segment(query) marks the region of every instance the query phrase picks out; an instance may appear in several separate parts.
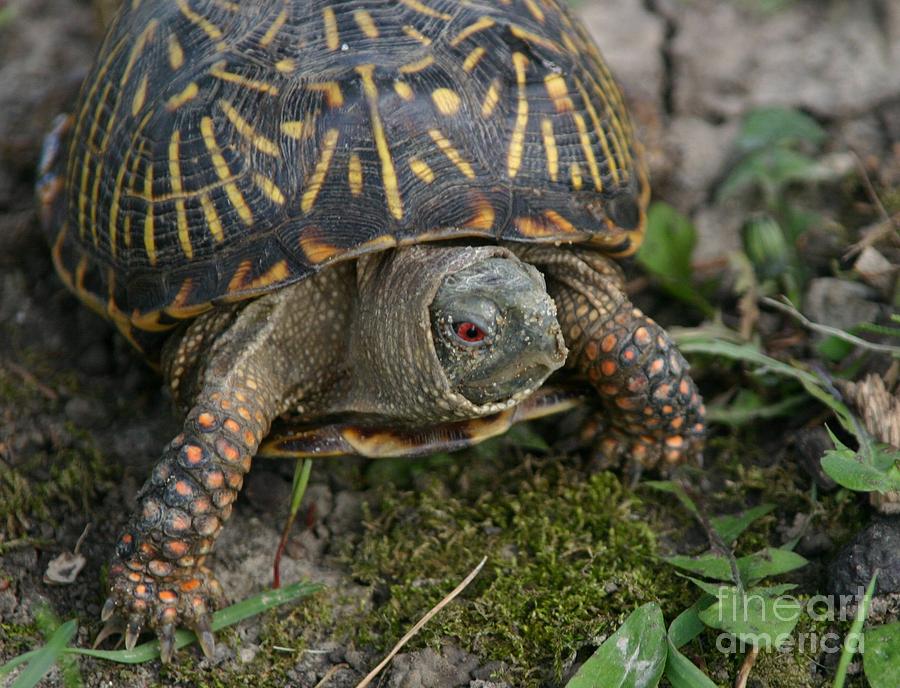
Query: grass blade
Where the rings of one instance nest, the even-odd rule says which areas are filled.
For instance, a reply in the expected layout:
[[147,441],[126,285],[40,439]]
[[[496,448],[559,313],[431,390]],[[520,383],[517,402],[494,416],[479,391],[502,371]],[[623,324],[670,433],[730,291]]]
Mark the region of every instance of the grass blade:
[[49,639],[46,645],[35,653],[31,658],[26,667],[13,684],[11,688],[32,688],[41,680],[57,661],[77,631],[77,622],[73,619],[59,626]]
[[867,618],[879,571],[875,571],[868,585],[864,596],[858,608],[856,617],[844,641],[843,647],[832,688],[843,688],[850,663],[858,648],[863,626]]

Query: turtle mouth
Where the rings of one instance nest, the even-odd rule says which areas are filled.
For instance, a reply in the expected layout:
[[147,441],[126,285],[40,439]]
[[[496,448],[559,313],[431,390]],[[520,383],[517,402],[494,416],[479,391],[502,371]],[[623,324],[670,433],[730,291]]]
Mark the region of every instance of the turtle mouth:
[[536,390],[560,365],[558,360],[554,360],[548,355],[538,355],[533,362],[517,362],[502,370],[496,372],[492,379],[476,380],[468,380],[464,395],[468,400],[477,405],[482,405],[499,402],[509,399],[518,393]]

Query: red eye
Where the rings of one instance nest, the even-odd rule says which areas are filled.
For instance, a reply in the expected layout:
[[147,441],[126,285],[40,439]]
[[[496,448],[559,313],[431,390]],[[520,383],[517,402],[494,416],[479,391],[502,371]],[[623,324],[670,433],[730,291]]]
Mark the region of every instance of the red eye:
[[458,337],[464,341],[474,343],[482,341],[486,335],[482,329],[472,322],[455,323],[455,331]]

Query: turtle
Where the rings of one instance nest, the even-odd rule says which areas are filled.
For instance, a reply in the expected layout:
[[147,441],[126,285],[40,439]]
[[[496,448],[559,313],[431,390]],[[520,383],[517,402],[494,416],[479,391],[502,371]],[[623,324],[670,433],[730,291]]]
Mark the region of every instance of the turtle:
[[137,0],[126,0],[112,21],[71,113],[60,117],[45,142],[36,192],[56,271],[69,291],[108,320],[163,375],[183,424],[138,494],[138,504],[117,541],[109,569],[103,635],[120,631],[130,649],[144,630],[156,631],[164,663],[172,660],[176,628],[191,627],[208,657],[215,647],[209,617],[224,595],[207,561],[254,457],[409,456],[470,446],[524,421],[587,403],[594,414],[590,431],[604,460],[664,470],[701,455],[705,432],[703,403],[684,359],[664,329],[632,305],[625,293],[621,263],[641,246],[650,191],[645,164],[620,91],[591,36],[560,0]]

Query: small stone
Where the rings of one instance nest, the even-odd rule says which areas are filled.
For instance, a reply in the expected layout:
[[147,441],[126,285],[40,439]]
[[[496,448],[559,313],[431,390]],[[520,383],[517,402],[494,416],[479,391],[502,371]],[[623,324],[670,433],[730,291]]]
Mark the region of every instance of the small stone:
[[861,251],[854,264],[854,270],[866,284],[876,289],[885,297],[889,297],[893,292],[898,272],[898,266],[893,264],[877,250],[871,246],[867,246]]
[[241,648],[238,653],[238,658],[241,663],[248,664],[254,660],[259,650],[258,646],[253,645],[247,646]]
[[896,556],[900,549],[900,517],[877,517],[868,527],[856,534],[853,538],[841,551],[829,567],[828,590],[834,594],[856,594],[867,586],[875,569],[880,570],[876,586],[876,594],[882,595],[900,592],[900,557]]
[[810,281],[804,301],[803,313],[816,323],[847,330],[861,322],[875,322],[880,312],[880,306],[872,300],[878,297],[870,288],[862,284],[835,278],[818,278]]

